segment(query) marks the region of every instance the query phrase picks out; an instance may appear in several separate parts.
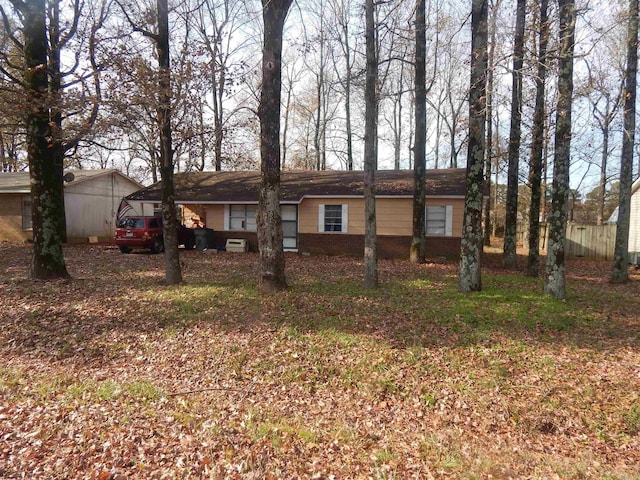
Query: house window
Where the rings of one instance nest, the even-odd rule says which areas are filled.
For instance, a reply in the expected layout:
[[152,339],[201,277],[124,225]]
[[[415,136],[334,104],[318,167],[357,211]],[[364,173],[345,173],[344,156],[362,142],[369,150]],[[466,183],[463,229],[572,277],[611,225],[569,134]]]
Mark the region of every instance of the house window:
[[256,217],[257,205],[229,205],[229,212],[228,220],[229,224],[229,230],[244,231],[256,231]]
[[293,250],[297,249],[297,205],[281,205],[281,212],[283,236],[283,248],[286,250]]
[[427,206],[425,210],[425,231],[427,236],[452,236],[452,205],[447,205],[445,206]]
[[318,232],[341,232],[346,233],[348,229],[348,205],[342,204],[337,204],[325,205],[321,204],[319,207],[318,226]]
[[31,199],[28,195],[27,197],[23,197],[22,204],[22,230],[32,230],[32,203]]

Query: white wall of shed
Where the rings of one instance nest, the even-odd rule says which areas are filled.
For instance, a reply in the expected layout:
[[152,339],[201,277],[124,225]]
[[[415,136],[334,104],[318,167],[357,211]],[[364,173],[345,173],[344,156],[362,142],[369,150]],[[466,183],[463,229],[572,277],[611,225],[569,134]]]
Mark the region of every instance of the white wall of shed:
[[104,237],[113,237],[115,226],[115,219],[121,199],[139,189],[139,185],[116,173],[108,175],[102,175],[75,184],[71,182],[65,185],[65,208],[67,235],[68,239],[93,236]]

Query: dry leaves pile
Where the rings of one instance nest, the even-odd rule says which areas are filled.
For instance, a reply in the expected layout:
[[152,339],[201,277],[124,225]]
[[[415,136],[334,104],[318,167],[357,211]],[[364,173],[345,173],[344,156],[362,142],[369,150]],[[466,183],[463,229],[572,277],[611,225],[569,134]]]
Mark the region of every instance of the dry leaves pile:
[[456,265],[443,263],[414,266],[404,262],[380,262],[381,289],[372,293],[361,288],[362,265],[358,259],[287,256],[289,292],[264,298],[256,292],[257,257],[252,254],[181,252],[186,284],[178,287],[163,286],[163,257],[143,254],[122,255],[109,246],[70,246],[64,251],[73,281],[33,282],[27,279],[29,247],[3,244],[0,249],[0,475],[1,479],[319,478],[640,478],[640,288],[637,276],[626,286],[610,286],[606,281],[609,264],[574,260],[570,266],[570,299],[564,303],[541,298],[540,282],[494,268],[488,257],[484,293],[465,297],[455,292]]

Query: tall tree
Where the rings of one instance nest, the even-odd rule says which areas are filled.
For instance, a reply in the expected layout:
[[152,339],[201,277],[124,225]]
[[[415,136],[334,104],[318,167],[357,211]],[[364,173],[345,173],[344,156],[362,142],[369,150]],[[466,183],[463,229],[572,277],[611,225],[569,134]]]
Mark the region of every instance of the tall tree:
[[330,4],[335,22],[335,31],[334,35],[344,58],[343,73],[338,67],[338,63],[334,61],[334,65],[337,77],[344,90],[345,139],[346,145],[346,170],[354,170],[354,164],[352,116],[351,99],[354,76],[354,72],[355,56],[353,52],[357,49],[357,37],[353,39],[352,26],[351,0],[331,0]]
[[574,46],[576,17],[575,0],[558,0],[559,12],[559,52],[558,95],[556,116],[555,147],[552,192],[552,203],[549,222],[549,241],[547,251],[547,258],[544,293],[562,300],[566,297],[566,268],[565,257],[568,198],[570,192],[569,175],[570,150],[571,144],[573,76]]
[[529,214],[529,247],[527,265],[527,275],[534,277],[539,276],[539,249],[540,209],[542,194],[541,188],[543,165],[543,151],[545,136],[545,89],[547,69],[547,49],[549,38],[548,0],[541,0],[539,9],[539,38],[538,45],[536,85],[536,95],[533,126],[531,152],[529,172],[529,182],[531,189],[531,200]]
[[365,91],[365,118],[364,163],[365,242],[364,251],[364,285],[368,288],[376,288],[378,284],[377,249],[375,197],[375,173],[377,162],[377,123],[378,105],[376,91],[378,76],[378,64],[376,48],[375,7],[373,0],[365,0],[365,10],[366,68]]
[[466,190],[462,237],[461,242],[461,255],[458,283],[458,287],[461,292],[481,291],[481,261],[483,237],[482,230],[482,211],[484,183],[484,175],[486,112],[486,81],[488,61],[487,54],[488,32],[488,0],[472,0],[472,17],[471,72],[469,98],[469,137],[467,159]]
[[413,234],[410,252],[410,259],[412,263],[425,263],[425,258],[425,224],[425,182],[426,158],[425,154],[426,144],[426,38],[425,12],[426,8],[425,0],[417,0],[416,4],[415,37],[415,127],[414,150],[414,187],[413,210]]
[[628,279],[628,251],[630,211],[633,163],[633,149],[635,137],[636,93],[637,88],[638,38],[638,27],[639,23],[638,14],[638,0],[629,0],[629,12],[627,42],[627,53],[624,98],[624,124],[623,141],[621,158],[618,215],[614,255],[610,280],[613,283],[626,283]]
[[163,230],[165,254],[165,275],[167,284],[179,284],[182,280],[182,274],[179,259],[177,233],[177,211],[174,199],[174,166],[172,144],[171,111],[171,103],[172,99],[170,65],[168,7],[168,0],[157,0],[157,11],[158,33],[154,36],[158,58],[159,74],[159,102],[157,108],[157,116],[160,133],[160,165],[162,192]]
[[158,63],[157,89],[156,119],[160,140],[160,146],[159,157],[162,195],[163,233],[165,269],[165,282],[170,285],[182,283],[182,275],[179,257],[177,233],[177,211],[174,199],[174,167],[171,120],[172,106],[169,30],[168,5],[167,0],[156,0],[156,12],[157,32],[153,32],[139,25],[131,19],[125,5],[119,4],[129,23],[133,29],[154,42]]
[[264,28],[262,70],[262,87],[258,112],[260,122],[261,182],[257,220],[257,231],[260,254],[260,284],[264,291],[278,291],[286,288],[285,263],[280,205],[280,113],[283,28],[292,0],[262,0]]
[[31,182],[33,241],[33,253],[30,274],[33,279],[49,279],[70,277],[66,268],[62,247],[61,224],[64,219],[64,204],[62,200],[62,182],[58,180],[55,163],[55,156],[51,141],[53,132],[50,120],[50,108],[48,96],[49,83],[47,74],[48,50],[45,0],[11,0],[12,5],[20,12],[23,25],[23,43],[25,73],[24,84],[26,91],[26,114],[25,119],[27,142],[27,152]]
[[609,63],[603,68],[599,65],[591,65],[588,61],[584,61],[588,71],[587,84],[585,88],[587,97],[590,103],[593,117],[602,135],[602,147],[600,167],[600,177],[598,187],[598,208],[596,214],[596,223],[601,226],[604,221],[604,210],[606,187],[609,179],[607,174],[610,151],[610,139],[612,131],[612,125],[617,115],[622,98],[624,82],[620,82],[618,86],[613,85],[619,81],[613,74],[613,66]]
[[490,193],[484,204],[484,245],[489,246],[491,242],[492,225],[491,224],[491,177],[493,157],[493,108],[494,86],[495,54],[498,11],[502,0],[490,1],[490,8],[491,12],[488,22],[489,33],[488,48],[487,98],[487,115],[486,138],[485,165],[485,177]]
[[[107,13],[107,5],[105,1],[87,7],[79,0],[74,0],[71,6],[71,22],[61,22],[60,0],[48,0],[48,21],[49,51],[48,58],[49,90],[51,106],[50,114],[53,130],[53,146],[57,180],[62,186],[66,158],[69,153],[77,148],[83,138],[87,137],[96,122],[101,101],[100,78],[95,56],[98,32],[103,26]],[[62,54],[70,42],[77,34],[81,20],[88,22],[89,14],[88,10],[95,10],[88,34],[88,60],[91,70],[88,74],[77,72],[79,62],[74,63],[70,70],[62,71]],[[93,79],[93,92],[82,105],[65,105],[63,97],[68,84],[62,80],[73,75],[79,77],[86,76]],[[71,128],[66,128],[72,118],[78,115],[79,110],[88,112]],[[61,223],[61,237],[66,243],[66,219],[64,216]],[[61,198],[64,206],[64,192]],[[85,16],[82,20],[83,12]]]
[[516,244],[517,216],[519,172],[519,159],[521,138],[522,108],[522,74],[524,54],[526,0],[517,0],[516,26],[514,40],[513,67],[510,135],[508,161],[508,178],[503,256],[503,266],[513,269],[517,267]]
[[187,24],[193,22],[198,33],[203,46],[209,57],[208,62],[210,75],[209,84],[211,89],[213,121],[214,157],[213,166],[217,172],[222,169],[223,151],[223,145],[228,119],[234,112],[225,110],[225,102],[229,89],[238,79],[234,77],[232,69],[232,58],[243,42],[231,41],[238,31],[242,12],[245,7],[245,2],[234,0],[224,0],[220,2],[213,0],[206,0],[198,2],[199,8],[194,12],[191,4],[186,15]]

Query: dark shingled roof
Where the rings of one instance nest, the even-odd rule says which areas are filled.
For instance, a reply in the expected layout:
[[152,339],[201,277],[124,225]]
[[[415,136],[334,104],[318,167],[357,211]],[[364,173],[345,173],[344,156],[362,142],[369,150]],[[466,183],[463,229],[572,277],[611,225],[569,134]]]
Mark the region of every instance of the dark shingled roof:
[[[175,190],[175,201],[179,203],[216,202],[257,202],[260,183],[260,172],[254,171],[246,172],[199,172],[177,173],[174,178]],[[363,171],[302,171],[286,170],[281,173],[281,200],[285,202],[299,202],[306,196],[346,197],[363,195]],[[426,195],[431,196],[455,196],[464,197],[466,189],[466,169],[440,169],[426,171]],[[376,182],[376,195],[381,196],[413,196],[413,170],[379,170],[375,172]],[[161,187],[159,182],[126,197],[132,200],[145,201],[161,201]]]

